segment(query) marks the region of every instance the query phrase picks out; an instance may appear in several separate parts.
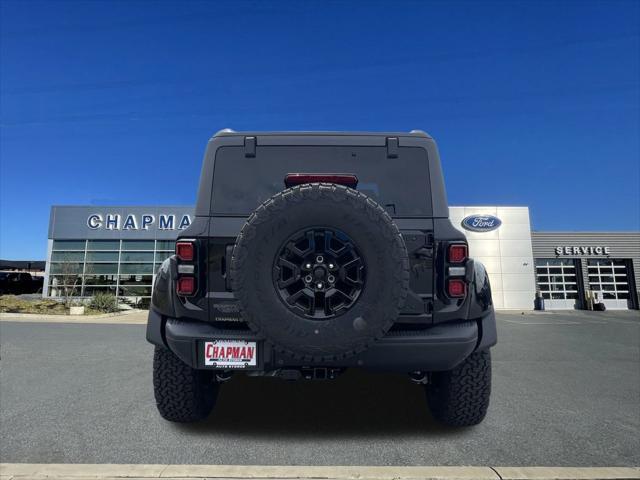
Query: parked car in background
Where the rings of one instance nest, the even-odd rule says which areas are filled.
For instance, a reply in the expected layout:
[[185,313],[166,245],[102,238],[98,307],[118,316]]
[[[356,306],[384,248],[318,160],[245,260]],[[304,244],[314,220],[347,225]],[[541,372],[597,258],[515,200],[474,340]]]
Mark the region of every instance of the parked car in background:
[[7,294],[12,294],[17,295],[41,292],[43,285],[43,277],[32,277],[29,273],[19,272],[0,272],[0,295]]

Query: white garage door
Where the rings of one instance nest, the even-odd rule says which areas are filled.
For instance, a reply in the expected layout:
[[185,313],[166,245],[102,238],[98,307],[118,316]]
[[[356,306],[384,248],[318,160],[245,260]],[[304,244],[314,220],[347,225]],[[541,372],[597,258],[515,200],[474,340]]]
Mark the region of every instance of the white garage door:
[[589,288],[598,294],[598,299],[604,303],[607,309],[628,309],[630,296],[627,266],[625,260],[597,259],[588,260],[588,268]]
[[578,285],[576,273],[576,264],[574,259],[536,259],[536,278],[538,287],[545,301],[545,308],[550,310],[561,309],[575,309],[579,300]]

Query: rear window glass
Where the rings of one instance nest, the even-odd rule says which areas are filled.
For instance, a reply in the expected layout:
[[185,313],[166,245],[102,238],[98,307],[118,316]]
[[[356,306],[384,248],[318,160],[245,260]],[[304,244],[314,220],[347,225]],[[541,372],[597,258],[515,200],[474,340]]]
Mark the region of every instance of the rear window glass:
[[212,214],[223,215],[248,215],[267,199],[285,188],[284,179],[288,173],[338,173],[355,174],[358,178],[358,189],[375,200],[393,216],[430,216],[432,211],[427,157],[423,148],[400,147],[398,158],[387,158],[385,147],[266,146],[256,148],[256,157],[245,157],[243,147],[223,147],[218,150],[215,161],[212,209]]

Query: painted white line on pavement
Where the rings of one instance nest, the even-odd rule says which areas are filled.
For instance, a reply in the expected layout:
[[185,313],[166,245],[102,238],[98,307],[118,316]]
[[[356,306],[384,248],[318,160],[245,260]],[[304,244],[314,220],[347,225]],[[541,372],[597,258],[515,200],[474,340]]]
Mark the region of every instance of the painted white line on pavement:
[[293,479],[378,480],[454,480],[615,480],[640,480],[640,469],[632,467],[476,467],[471,466],[447,467],[339,466],[251,466],[229,465],[177,465],[107,464],[13,464],[5,463],[0,465],[0,476],[4,479],[20,480],[61,479],[72,479],[76,480],[92,478],[105,480],[126,478],[131,479],[193,479],[198,478],[221,479],[276,479],[289,480]]
[[589,480],[593,479],[604,480],[636,479],[640,478],[640,468],[618,467],[494,467],[503,480]]
[[536,321],[532,322],[522,321],[509,320],[504,318],[500,318],[499,320],[509,323],[513,324],[522,325],[578,325],[582,322],[564,321],[554,321],[550,322]]
[[147,312],[136,312],[124,314],[92,315],[50,315],[30,314],[0,313],[0,322],[35,323],[74,324],[103,324],[118,325],[147,324]]

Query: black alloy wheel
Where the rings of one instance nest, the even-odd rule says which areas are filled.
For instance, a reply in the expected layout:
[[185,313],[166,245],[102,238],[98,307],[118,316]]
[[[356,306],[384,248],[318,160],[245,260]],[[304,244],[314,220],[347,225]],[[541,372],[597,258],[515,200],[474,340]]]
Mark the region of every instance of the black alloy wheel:
[[366,268],[364,260],[351,238],[342,231],[328,227],[314,227],[297,232],[285,241],[274,262],[273,275],[274,285],[282,301],[295,313],[316,320],[326,320],[337,316],[349,310],[357,300],[365,287]]

